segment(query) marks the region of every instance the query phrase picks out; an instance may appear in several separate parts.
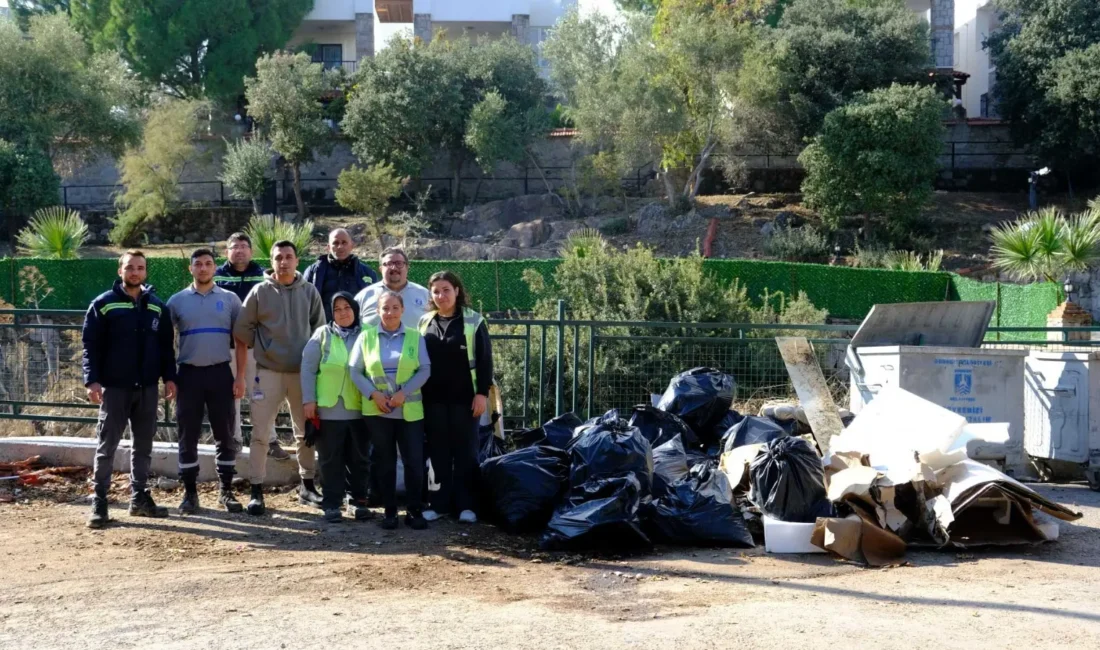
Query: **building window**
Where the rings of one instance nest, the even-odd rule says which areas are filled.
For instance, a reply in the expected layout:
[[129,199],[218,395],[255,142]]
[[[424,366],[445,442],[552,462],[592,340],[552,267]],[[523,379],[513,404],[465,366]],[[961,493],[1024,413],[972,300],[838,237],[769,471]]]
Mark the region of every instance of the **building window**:
[[541,71],[548,71],[550,66],[548,60],[543,56],[542,49],[543,44],[549,35],[550,27],[528,27],[528,41],[534,48],[536,53],[538,66]]
[[325,69],[331,69],[341,67],[343,60],[343,52],[341,44],[318,44],[312,56],[313,62],[322,63]]

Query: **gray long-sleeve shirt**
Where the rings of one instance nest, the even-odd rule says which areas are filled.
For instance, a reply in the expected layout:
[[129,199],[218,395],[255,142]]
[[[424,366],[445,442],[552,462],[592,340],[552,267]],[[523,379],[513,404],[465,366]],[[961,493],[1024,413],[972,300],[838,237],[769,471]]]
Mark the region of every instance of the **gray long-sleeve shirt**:
[[[303,404],[317,401],[317,382],[322,354],[321,342],[325,331],[328,330],[329,336],[334,337],[338,335],[330,325],[325,325],[315,331],[303,350],[300,378],[301,383]],[[318,406],[318,416],[323,420],[353,420],[358,419],[363,416],[359,410],[349,410],[344,404],[342,395],[333,407],[326,407]],[[357,341],[358,328],[351,334],[340,337],[350,354]]]
[[[404,330],[388,332],[378,325],[380,353],[383,369],[392,386],[376,386],[366,374],[361,340],[357,340],[351,353],[350,364],[352,368],[351,375],[353,380],[365,399],[370,399],[370,395],[377,390],[388,397],[394,395],[393,385],[407,396],[422,388],[430,376],[430,364],[423,336],[419,340],[419,368],[410,380],[402,386],[396,386],[397,370],[405,335]],[[403,419],[403,407],[399,407],[380,417],[392,419]]]

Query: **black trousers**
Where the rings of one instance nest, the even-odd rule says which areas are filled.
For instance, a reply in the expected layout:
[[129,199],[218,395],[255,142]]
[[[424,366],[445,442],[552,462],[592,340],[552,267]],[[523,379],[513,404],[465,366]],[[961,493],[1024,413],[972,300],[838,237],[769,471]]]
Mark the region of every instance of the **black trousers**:
[[395,515],[397,511],[396,486],[396,469],[397,451],[399,447],[404,467],[404,479],[406,494],[407,511],[420,512],[422,505],[422,496],[421,489],[424,473],[424,434],[423,421],[409,422],[402,419],[391,419],[378,416],[369,416],[365,418],[374,448],[374,461],[372,470],[377,476],[381,499],[387,515]]
[[478,466],[477,462],[479,421],[472,416],[470,404],[425,403],[425,426],[428,452],[436,483],[440,484],[440,490],[428,494],[431,509],[441,514],[452,513],[475,509],[475,494]]
[[321,420],[320,435],[316,443],[319,467],[323,484],[323,494],[322,507],[326,510],[336,510],[341,507],[345,490],[354,500],[366,500],[369,466],[368,459],[369,437],[364,420],[360,418],[353,420]]
[[201,436],[204,413],[208,417],[215,442],[216,469],[223,483],[230,483],[235,472],[235,466],[238,444],[233,435],[235,419],[235,404],[233,394],[233,375],[228,362],[209,366],[195,366],[183,364],[179,366],[177,381],[177,416],[179,436],[179,453],[178,460],[181,479],[193,482],[199,473],[197,447]]

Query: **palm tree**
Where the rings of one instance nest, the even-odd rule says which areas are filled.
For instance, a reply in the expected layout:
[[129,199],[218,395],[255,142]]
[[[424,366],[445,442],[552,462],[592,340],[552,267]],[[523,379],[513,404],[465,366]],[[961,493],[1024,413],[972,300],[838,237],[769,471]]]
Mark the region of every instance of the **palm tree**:
[[66,260],[79,258],[81,248],[89,237],[89,231],[79,212],[70,210],[60,206],[52,206],[37,210],[26,227],[18,233],[17,242],[19,251],[27,256],[36,258]]
[[1063,302],[1066,298],[1062,291],[1062,285],[1069,273],[1086,270],[1100,258],[1097,248],[1100,243],[1100,210],[1094,204],[1090,210],[1070,217],[1063,215],[1057,208],[1049,207],[1026,215],[1015,223],[1000,225],[992,231],[994,266],[1019,280],[1032,281],[1045,281],[1054,283]]
[[269,214],[252,217],[244,231],[251,239],[253,243],[253,250],[261,252],[263,256],[268,256],[274,243],[283,240],[288,240],[295,244],[299,257],[307,255],[309,246],[312,239],[314,224],[313,220],[306,220],[299,224],[293,224],[274,215]]

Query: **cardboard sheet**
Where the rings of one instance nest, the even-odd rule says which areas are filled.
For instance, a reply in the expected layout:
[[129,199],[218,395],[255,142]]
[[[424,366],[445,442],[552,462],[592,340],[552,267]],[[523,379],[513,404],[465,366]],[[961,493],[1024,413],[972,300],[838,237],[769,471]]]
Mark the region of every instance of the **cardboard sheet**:
[[811,539],[811,543],[846,559],[875,567],[893,566],[902,563],[906,549],[906,543],[897,535],[881,528],[868,518],[867,514],[858,511],[844,518],[818,518]]

